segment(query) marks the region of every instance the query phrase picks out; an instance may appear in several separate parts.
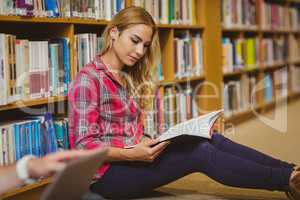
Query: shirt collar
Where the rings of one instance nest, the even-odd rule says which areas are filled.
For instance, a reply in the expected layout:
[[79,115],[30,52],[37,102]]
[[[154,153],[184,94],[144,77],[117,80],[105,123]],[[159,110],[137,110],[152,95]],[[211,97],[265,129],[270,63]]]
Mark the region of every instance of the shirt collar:
[[106,75],[117,84],[121,87],[123,88],[124,87],[120,84],[112,73],[112,72],[109,71],[107,66],[105,65],[103,61],[100,57],[100,55],[97,55],[95,58],[94,62],[95,64],[96,69],[101,70],[103,70]]

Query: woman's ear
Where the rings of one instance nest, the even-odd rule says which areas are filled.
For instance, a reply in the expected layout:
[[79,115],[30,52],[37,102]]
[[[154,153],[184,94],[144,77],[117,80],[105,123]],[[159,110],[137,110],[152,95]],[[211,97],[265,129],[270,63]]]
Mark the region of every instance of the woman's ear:
[[116,38],[119,36],[119,32],[117,28],[118,27],[113,27],[110,31],[110,35],[112,40],[118,39]]

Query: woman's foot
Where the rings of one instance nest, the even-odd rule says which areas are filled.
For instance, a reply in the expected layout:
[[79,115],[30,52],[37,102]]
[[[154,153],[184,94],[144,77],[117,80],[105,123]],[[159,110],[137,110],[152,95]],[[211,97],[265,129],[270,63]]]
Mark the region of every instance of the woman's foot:
[[290,200],[300,200],[300,167],[297,167],[292,173],[290,178],[289,185],[289,190],[286,194]]

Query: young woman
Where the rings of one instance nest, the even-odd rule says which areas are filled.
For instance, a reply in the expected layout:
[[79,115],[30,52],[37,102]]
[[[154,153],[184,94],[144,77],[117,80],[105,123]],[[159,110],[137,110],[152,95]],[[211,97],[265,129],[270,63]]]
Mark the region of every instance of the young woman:
[[[293,199],[300,199],[300,170],[294,169],[295,165],[275,159],[249,148],[233,142],[219,134],[215,133],[211,140],[199,139],[179,144],[164,142],[160,143],[143,135],[141,111],[147,106],[147,98],[137,98],[147,95],[149,88],[140,86],[149,81],[152,68],[160,58],[160,51],[157,28],[151,16],[143,8],[131,7],[121,10],[109,23],[103,33],[104,47],[98,56],[90,63],[83,67],[77,75],[69,93],[69,102],[70,106],[69,117],[70,135],[73,139],[75,148],[92,149],[109,145],[108,162],[98,170],[95,181],[91,185],[91,190],[108,198],[124,198],[140,196],[155,188],[171,182],[191,173],[198,172],[204,173],[215,180],[226,185],[238,187],[285,191]],[[136,145],[129,149],[124,147]]]

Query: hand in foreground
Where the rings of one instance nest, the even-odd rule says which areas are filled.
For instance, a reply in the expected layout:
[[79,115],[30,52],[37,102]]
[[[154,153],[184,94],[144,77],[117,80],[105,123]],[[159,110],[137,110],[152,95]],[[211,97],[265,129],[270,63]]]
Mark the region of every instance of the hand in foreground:
[[30,178],[37,179],[43,176],[45,177],[53,175],[53,174],[62,170],[65,168],[67,163],[71,161],[76,160],[83,157],[91,155],[98,152],[100,150],[70,150],[68,151],[64,151],[50,154],[44,157],[40,158],[34,158],[30,160],[29,161],[27,165],[28,172]]
[[149,138],[145,138],[147,139],[144,139],[138,144],[134,146],[135,147],[131,149],[127,149],[128,153],[128,156],[129,160],[142,161],[149,162],[153,162],[157,156],[159,156],[162,151],[167,147],[170,142],[169,141],[161,142],[157,141],[159,140],[154,140]]

